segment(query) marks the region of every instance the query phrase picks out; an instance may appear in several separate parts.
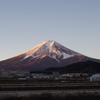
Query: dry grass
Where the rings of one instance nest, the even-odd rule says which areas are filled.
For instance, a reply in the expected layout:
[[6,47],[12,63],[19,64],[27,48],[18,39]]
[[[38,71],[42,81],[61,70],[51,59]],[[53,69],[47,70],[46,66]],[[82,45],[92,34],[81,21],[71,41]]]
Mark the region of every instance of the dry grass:
[[39,95],[34,94],[34,95],[31,94],[27,96],[19,96],[21,97],[17,96],[7,96],[3,98],[0,99],[1,100],[100,100],[100,95],[97,93],[96,92],[92,94],[90,92],[90,94],[85,92],[84,93],[80,93],[77,95],[70,94],[62,95],[54,95],[50,93],[43,93]]

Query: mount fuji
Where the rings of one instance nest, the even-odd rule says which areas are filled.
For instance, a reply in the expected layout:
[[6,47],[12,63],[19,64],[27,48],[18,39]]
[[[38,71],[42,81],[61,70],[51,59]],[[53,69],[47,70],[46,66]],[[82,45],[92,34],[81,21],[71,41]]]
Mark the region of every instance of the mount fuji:
[[0,70],[22,70],[37,71],[41,71],[51,67],[62,67],[73,63],[85,61],[90,60],[96,60],[76,52],[67,48],[55,41],[45,41],[41,43],[35,47],[19,55],[8,59],[3,61],[0,61]]

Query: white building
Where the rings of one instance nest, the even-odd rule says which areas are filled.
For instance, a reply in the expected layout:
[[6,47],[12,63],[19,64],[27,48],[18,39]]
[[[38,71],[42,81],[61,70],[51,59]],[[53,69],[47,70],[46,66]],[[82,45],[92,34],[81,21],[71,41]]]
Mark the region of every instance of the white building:
[[93,81],[91,82],[96,81],[100,81],[100,74],[95,74],[90,77],[90,81]]

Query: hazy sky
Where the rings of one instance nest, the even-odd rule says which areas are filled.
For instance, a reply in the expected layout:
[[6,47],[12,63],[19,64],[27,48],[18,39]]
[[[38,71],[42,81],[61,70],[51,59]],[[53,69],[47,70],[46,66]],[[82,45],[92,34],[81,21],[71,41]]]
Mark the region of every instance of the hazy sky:
[[32,48],[42,42],[48,40],[52,40],[56,41],[65,46],[68,48],[80,53],[88,56],[91,57],[100,59],[100,0],[0,0],[0,60],[8,59],[9,58],[20,54]]

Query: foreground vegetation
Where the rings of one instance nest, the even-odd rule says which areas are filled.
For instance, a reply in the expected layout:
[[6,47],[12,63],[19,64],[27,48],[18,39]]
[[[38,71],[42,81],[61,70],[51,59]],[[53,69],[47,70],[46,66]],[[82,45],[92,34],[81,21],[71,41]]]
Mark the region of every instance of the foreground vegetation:
[[0,82],[0,91],[18,91],[22,90],[20,91],[24,90],[22,91],[26,90],[24,91],[29,90],[61,90],[76,89],[100,89],[100,82],[95,82],[83,81],[79,81],[71,80],[73,81],[69,80],[62,80],[46,79],[31,79],[25,80],[9,79],[1,79]]
[[93,94],[86,93],[84,92],[85,93],[80,93],[77,95],[72,94],[74,95],[70,94],[62,95],[54,95],[50,93],[43,93],[39,95],[34,94],[34,95],[23,96],[17,97],[19,96],[7,96],[3,98],[0,99],[1,100],[100,100],[100,95],[97,93],[96,92]]
[[[0,100],[100,100],[100,94],[98,90],[100,89],[100,82],[93,82],[85,81],[81,80],[83,81],[77,80],[78,81],[72,80],[61,80],[45,79],[32,79],[24,80],[10,79],[6,80],[8,79],[1,79],[0,82],[0,90],[1,94],[0,96]],[[20,95],[20,96],[17,94],[13,95],[12,93],[10,94],[5,94],[5,92],[7,93],[11,93],[9,91],[15,92],[16,94],[16,91],[21,91],[22,94],[22,91],[26,91],[31,95]],[[67,92],[65,92],[63,91],[63,92],[61,90],[70,90],[74,93]],[[37,94],[36,92],[35,90],[44,91],[39,94]],[[53,90],[57,90],[58,92],[59,93],[50,92],[51,91]],[[34,91],[34,93],[36,93],[36,94],[33,94],[32,94],[27,91]],[[45,94],[44,90],[49,90],[49,93],[47,91]],[[73,92],[73,90],[77,90],[80,92]],[[87,92],[83,90],[89,90],[87,89],[91,90]],[[94,88],[95,90],[92,92],[91,92]],[[83,92],[79,91],[82,90]]]

